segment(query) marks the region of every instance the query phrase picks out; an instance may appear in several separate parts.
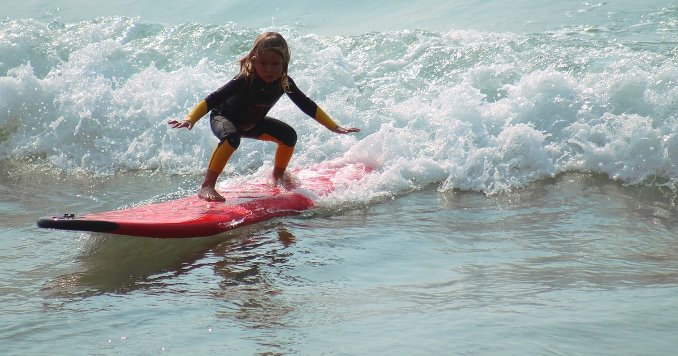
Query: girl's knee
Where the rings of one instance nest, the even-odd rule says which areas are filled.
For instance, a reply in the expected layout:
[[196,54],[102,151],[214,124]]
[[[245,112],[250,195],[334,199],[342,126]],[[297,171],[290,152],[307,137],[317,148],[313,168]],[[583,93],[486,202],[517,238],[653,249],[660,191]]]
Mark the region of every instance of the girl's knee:
[[226,143],[230,145],[234,150],[238,148],[240,144],[241,140],[241,136],[234,134],[231,134],[227,135],[221,140],[220,145]]
[[288,134],[286,138],[283,142],[286,145],[290,147],[294,147],[296,145],[297,139],[297,134],[295,130],[293,129],[292,128],[289,134]]

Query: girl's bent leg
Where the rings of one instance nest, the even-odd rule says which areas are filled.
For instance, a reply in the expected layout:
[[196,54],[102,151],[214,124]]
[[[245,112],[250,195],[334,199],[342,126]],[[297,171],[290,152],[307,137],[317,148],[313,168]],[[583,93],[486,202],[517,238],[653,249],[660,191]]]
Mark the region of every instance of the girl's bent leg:
[[291,126],[279,120],[270,117],[266,117],[251,131],[244,137],[249,137],[261,140],[273,142],[277,144],[273,174],[273,179],[276,184],[280,183],[284,176],[285,171],[292,156],[297,139],[297,133]]
[[222,140],[219,144],[215,149],[212,154],[208,165],[208,169],[214,172],[216,172],[218,176],[223,170],[228,161],[236,148],[231,145],[227,140]]
[[225,166],[235,149],[227,140],[223,140],[216,148],[212,154],[207,170],[205,174],[205,178],[201,186],[199,193],[199,197],[208,201],[224,201],[225,199],[217,192],[215,187],[218,177],[223,170]]
[[283,178],[286,169],[288,165],[294,150],[294,147],[289,146],[282,144],[278,144],[275,155],[273,174],[274,183],[278,184]]

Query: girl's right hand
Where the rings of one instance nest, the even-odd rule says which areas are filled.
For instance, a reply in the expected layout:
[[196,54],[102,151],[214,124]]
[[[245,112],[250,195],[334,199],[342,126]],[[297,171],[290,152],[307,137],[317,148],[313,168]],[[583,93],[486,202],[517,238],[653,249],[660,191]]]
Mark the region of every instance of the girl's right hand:
[[194,124],[187,120],[179,121],[175,119],[168,121],[168,124],[173,128],[187,128],[190,130],[192,129],[193,125]]

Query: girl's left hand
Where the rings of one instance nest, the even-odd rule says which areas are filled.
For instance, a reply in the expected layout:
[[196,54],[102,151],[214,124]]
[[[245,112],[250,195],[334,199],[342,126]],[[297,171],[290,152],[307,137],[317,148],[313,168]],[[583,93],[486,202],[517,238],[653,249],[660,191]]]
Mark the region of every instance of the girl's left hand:
[[344,128],[340,126],[337,126],[333,131],[333,132],[341,134],[345,134],[349,133],[360,132],[360,129],[358,128]]

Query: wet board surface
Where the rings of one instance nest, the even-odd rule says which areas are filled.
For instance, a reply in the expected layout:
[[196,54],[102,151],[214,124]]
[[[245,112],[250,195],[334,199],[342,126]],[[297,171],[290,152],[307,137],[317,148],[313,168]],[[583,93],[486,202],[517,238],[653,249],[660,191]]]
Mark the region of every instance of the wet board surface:
[[228,185],[218,191],[226,198],[226,202],[208,202],[199,198],[197,194],[173,200],[118,210],[77,215],[70,213],[53,215],[40,217],[37,221],[38,227],[53,229],[96,232],[135,236],[159,238],[180,238],[213,236],[243,226],[252,224],[273,218],[294,215],[313,208],[316,198],[326,196],[335,190],[337,186],[355,183],[371,172],[372,168],[362,164],[352,163],[324,163],[304,169],[292,170],[295,181],[295,187],[291,189],[281,188],[263,180],[255,180],[250,182]]

